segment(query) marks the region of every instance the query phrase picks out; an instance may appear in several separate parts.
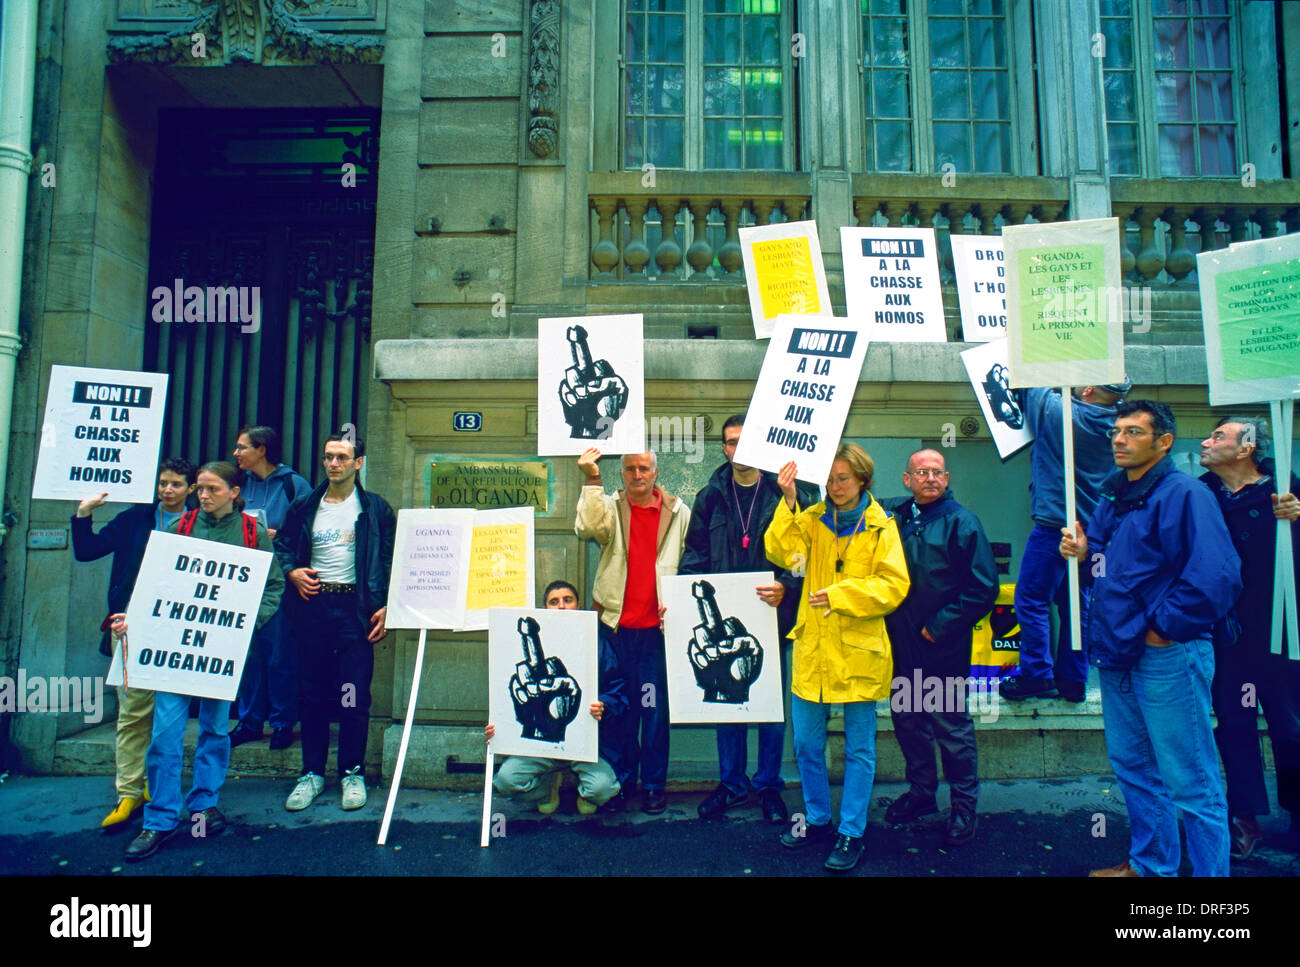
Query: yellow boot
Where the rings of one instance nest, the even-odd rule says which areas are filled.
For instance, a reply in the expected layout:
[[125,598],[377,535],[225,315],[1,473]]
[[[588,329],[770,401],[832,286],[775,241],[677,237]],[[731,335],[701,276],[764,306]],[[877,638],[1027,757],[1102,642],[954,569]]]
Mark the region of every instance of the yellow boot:
[[557,769],[546,781],[552,783],[548,798],[538,804],[537,811],[544,815],[551,815],[557,810],[560,800],[560,791],[563,780],[563,773]]
[[142,807],[144,799],[134,797],[123,797],[114,809],[102,820],[101,827],[107,830],[111,830],[124,824]]

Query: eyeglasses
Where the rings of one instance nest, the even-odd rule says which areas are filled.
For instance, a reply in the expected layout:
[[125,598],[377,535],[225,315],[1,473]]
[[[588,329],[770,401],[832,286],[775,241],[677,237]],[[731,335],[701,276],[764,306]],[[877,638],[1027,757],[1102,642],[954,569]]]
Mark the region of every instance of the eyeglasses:
[[334,455],[327,455],[322,458],[322,462],[327,465],[338,464],[345,464],[353,461],[353,457]]
[[948,475],[947,470],[938,470],[926,468],[904,471],[911,476],[926,479],[932,478],[936,479],[940,479]]
[[236,444],[234,448],[234,452],[239,453],[248,450],[253,449],[253,447],[240,444]]
[[1112,440],[1121,435],[1129,439],[1135,439],[1146,435],[1150,435],[1152,431],[1141,427],[1131,425],[1126,427],[1112,427],[1107,432],[1108,438]]

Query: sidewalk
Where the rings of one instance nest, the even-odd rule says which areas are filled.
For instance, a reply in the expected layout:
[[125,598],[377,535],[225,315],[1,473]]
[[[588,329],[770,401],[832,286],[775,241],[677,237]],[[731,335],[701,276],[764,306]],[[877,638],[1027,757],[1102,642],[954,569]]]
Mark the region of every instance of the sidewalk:
[[[180,836],[143,864],[124,864],[121,853],[140,825],[118,835],[103,835],[98,824],[115,800],[110,777],[6,777],[0,784],[0,875],[152,876],[157,875],[361,875],[518,876],[567,875],[822,876],[820,850],[790,851],[775,843],[779,829],[761,822],[756,805],[737,807],[725,819],[704,823],[695,814],[703,793],[670,794],[668,812],[655,818],[636,811],[610,816],[580,817],[573,810],[572,790],[565,791],[560,812],[548,819],[496,796],[492,808],[498,833],[487,850],[479,847],[481,793],[401,789],[386,847],[375,846],[388,790],[371,788],[365,808],[345,814],[339,807],[339,787],[333,779],[312,807],[298,814],[285,811],[282,805],[293,784],[289,779],[230,778],[219,803],[232,825],[208,842]],[[899,796],[904,783],[875,783],[865,854],[855,876],[923,876],[1076,877],[1123,860],[1129,843],[1126,814],[1113,777],[1097,775],[1065,779],[993,780],[982,784],[979,831],[973,843],[955,850],[942,846],[942,818],[918,828],[894,829],[883,827],[884,799]],[[1233,877],[1300,876],[1300,857],[1277,848],[1276,837],[1286,829],[1284,814],[1262,819],[1267,837],[1250,860],[1232,863]],[[792,813],[803,807],[796,790],[785,794]]]

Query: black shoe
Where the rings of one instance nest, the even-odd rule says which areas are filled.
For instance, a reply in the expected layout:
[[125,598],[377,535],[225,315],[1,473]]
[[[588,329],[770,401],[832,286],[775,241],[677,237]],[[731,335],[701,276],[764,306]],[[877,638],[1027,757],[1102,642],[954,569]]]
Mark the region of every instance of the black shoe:
[[608,800],[598,808],[597,813],[602,814],[615,814],[624,812],[627,807],[627,797],[625,793],[621,791]]
[[127,846],[124,855],[125,862],[136,862],[146,859],[158,851],[165,842],[178,834],[182,830],[183,826],[179,824],[170,830],[164,831],[145,829]]
[[272,729],[268,747],[272,750],[282,750],[287,748],[292,744],[293,738],[293,731],[292,727]]
[[263,731],[259,728],[255,730],[247,727],[241,723],[233,732],[229,733],[230,746],[232,750],[243,744],[254,741],[260,741],[263,737]]
[[863,837],[851,837],[843,834],[839,834],[824,865],[827,870],[834,872],[846,872],[854,868],[860,860],[864,847]]
[[789,821],[788,809],[781,796],[779,790],[772,788],[760,791],[760,806],[764,819],[772,825],[783,825]]
[[914,794],[909,790],[887,808],[885,815],[885,822],[891,825],[899,825],[913,822],[923,817],[938,812],[937,805],[934,799],[924,799]]
[[781,834],[779,841],[783,846],[793,849],[797,849],[830,841],[833,835],[833,826],[829,823],[819,825],[813,824],[802,824]]
[[965,806],[955,806],[950,812],[946,827],[944,840],[948,846],[959,846],[968,843],[973,837],[976,831],[978,820],[973,810]]
[[1084,702],[1086,697],[1086,688],[1085,683],[1059,679],[1055,679],[1055,686],[1058,692],[1058,697],[1062,699],[1076,704]]
[[1020,701],[1031,698],[1040,697],[1053,697],[1057,695],[1057,688],[1051,681],[1018,677],[1003,680],[1000,686],[998,694],[1002,698],[1012,701]]
[[191,823],[195,816],[203,815],[204,819],[204,826],[205,836],[216,836],[228,827],[228,821],[218,808],[214,806],[194,813],[191,817]]
[[698,814],[701,819],[711,819],[721,815],[729,808],[747,802],[749,798],[749,791],[738,793],[734,792],[724,784],[720,784],[698,807]]
[[651,790],[647,789],[643,792],[641,811],[650,815],[658,815],[665,812],[667,804],[666,790],[661,789]]

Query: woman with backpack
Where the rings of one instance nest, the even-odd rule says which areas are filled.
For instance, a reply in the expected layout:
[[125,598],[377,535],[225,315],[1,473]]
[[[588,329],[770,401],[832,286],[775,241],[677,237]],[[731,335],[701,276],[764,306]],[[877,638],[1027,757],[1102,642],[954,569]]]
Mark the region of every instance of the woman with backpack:
[[[230,702],[199,697],[199,734],[193,766],[193,783],[182,809],[181,777],[185,730],[192,696],[157,691],[155,697],[152,737],[145,764],[152,800],[145,805],[143,830],[126,849],[125,860],[135,862],[153,855],[163,843],[183,830],[193,829],[195,836],[216,835],[228,824],[216,805],[229,763],[230,745],[228,734]],[[242,512],[241,488],[245,474],[230,462],[209,462],[198,470],[196,491],[201,511],[188,511],[167,529],[183,536],[272,551],[271,542],[263,525]],[[284,587],[284,577],[273,556],[256,621],[258,629],[277,612]],[[113,633],[119,637],[126,632],[125,615],[114,615]]]

